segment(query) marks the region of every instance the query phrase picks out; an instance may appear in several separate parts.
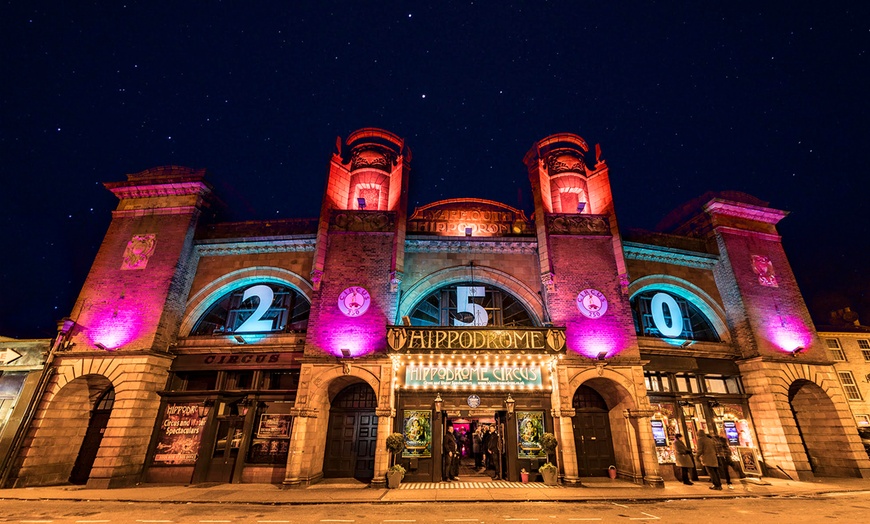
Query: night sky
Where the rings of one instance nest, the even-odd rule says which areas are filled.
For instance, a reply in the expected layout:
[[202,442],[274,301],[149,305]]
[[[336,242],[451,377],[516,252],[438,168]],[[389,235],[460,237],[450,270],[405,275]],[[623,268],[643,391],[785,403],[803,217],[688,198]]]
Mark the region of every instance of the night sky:
[[0,5],[0,215],[3,237],[0,266],[0,336],[52,337],[58,319],[69,315],[117,202],[101,182],[124,180],[126,174],[169,163],[210,170],[210,181],[231,210],[227,220],[317,217],[334,140],[362,127],[381,127],[403,137],[413,153],[410,208],[455,196],[488,198],[531,212],[532,203],[523,156],[535,141],[554,133],[571,131],[600,146],[609,166],[620,227],[653,229],[671,209],[709,190],[742,190],[792,213],[778,225],[794,270],[817,322],[829,308],[853,306],[870,325],[868,198],[870,2],[763,2],[698,2],[677,8],[677,2],[431,2],[430,6],[408,2],[264,2],[19,2]]

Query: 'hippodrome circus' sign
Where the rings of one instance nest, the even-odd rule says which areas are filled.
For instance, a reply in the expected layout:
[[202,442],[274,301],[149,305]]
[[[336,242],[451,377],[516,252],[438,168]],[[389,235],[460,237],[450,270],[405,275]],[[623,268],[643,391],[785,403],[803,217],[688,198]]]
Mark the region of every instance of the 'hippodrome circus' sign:
[[387,329],[387,341],[392,351],[437,350],[536,350],[555,352],[564,352],[566,339],[565,328],[527,328],[505,329],[482,328],[478,329],[458,328],[423,328],[394,326]]

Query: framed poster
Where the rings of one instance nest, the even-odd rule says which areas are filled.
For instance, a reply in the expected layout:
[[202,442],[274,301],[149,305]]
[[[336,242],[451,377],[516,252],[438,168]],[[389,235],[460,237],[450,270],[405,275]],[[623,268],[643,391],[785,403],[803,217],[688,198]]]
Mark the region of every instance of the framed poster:
[[403,433],[405,440],[405,447],[402,453],[402,457],[407,458],[431,458],[432,447],[431,410],[405,410],[403,418]]
[[515,413],[517,423],[518,445],[518,458],[522,459],[527,458],[532,458],[545,457],[546,455],[541,446],[541,440],[544,432],[543,419],[545,413],[541,411],[527,412],[520,411]]
[[747,475],[762,477],[762,472],[760,462],[755,448],[743,447],[737,447],[738,453],[740,460],[740,466],[743,472]]
[[257,434],[257,438],[289,438],[292,416],[284,414],[262,414],[259,423]]
[[153,460],[154,465],[192,465],[196,463],[202,437],[202,429],[206,422],[210,408],[204,406],[200,403],[171,403],[166,406],[162,422],[158,430],[157,443]]

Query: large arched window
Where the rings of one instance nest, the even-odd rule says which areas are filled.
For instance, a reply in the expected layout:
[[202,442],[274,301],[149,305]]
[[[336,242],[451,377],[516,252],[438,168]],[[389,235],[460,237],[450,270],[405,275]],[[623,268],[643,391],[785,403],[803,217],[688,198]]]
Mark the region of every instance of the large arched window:
[[259,283],[234,290],[215,302],[197,322],[190,335],[209,335],[227,333],[255,333],[304,331],[307,327],[310,305],[306,297],[291,287],[272,283]]
[[643,336],[717,342],[720,340],[716,331],[712,324],[702,312],[693,304],[682,297],[658,290],[641,292],[631,299],[631,304],[637,336]]
[[507,292],[493,286],[474,283],[465,283],[445,286],[430,293],[413,308],[409,316],[413,326],[456,326],[531,327],[536,325],[532,317],[520,301]]

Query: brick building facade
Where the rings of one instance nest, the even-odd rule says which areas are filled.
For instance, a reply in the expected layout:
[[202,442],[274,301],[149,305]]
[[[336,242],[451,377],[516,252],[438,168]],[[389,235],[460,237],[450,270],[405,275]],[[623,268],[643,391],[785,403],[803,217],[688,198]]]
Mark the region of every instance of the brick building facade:
[[[105,184],[121,201],[72,314],[73,328],[59,335],[46,388],[10,470],[8,485],[25,486],[72,481],[94,487],[126,486],[137,482],[269,482],[298,487],[329,477],[354,477],[382,485],[392,458],[384,446],[389,432],[403,433],[406,447],[396,459],[407,469],[406,479],[436,481],[445,475],[441,441],[449,424],[462,436],[487,427],[498,441],[496,474],[515,481],[522,469],[535,473],[546,460],[557,463],[563,483],[579,485],[584,477],[606,476],[611,465],[624,478],[656,485],[673,478],[672,438],[682,432],[693,445],[698,430],[724,431],[749,472],[808,478],[818,475],[869,476],[870,469],[832,363],[809,318],[775,228],[785,214],[744,193],[706,194],[666,218],[657,232],[618,229],[607,164],[576,134],[557,134],[538,141],[524,157],[534,197],[534,215],[485,199],[452,199],[407,211],[410,153],[402,138],[372,127],[351,134],[331,157],[321,213],[317,219],[224,223],[213,218],[214,197],[205,172],[171,165],[127,176],[127,181]],[[540,444],[546,431],[560,442],[555,455],[547,457]]]

